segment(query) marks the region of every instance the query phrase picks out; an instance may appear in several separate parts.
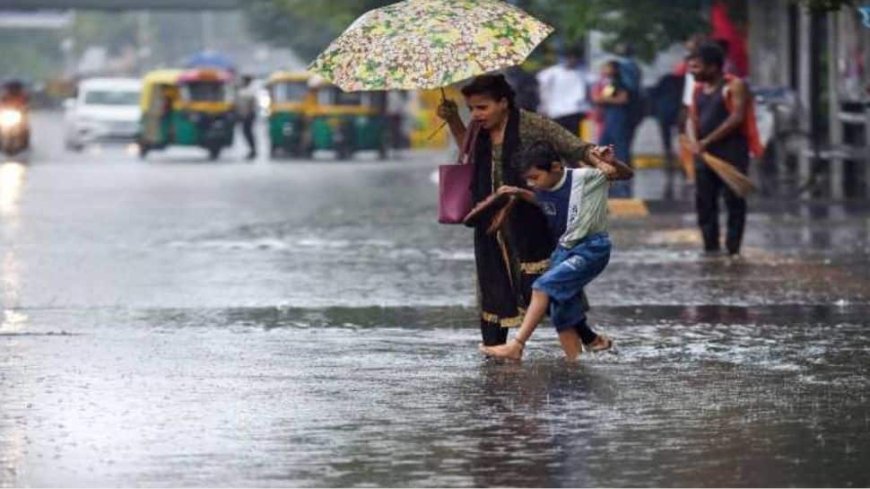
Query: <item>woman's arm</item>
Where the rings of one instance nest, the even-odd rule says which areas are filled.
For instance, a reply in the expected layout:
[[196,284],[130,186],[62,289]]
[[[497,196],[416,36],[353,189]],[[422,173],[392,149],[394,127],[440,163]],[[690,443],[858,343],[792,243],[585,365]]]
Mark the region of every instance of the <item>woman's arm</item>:
[[521,117],[528,117],[527,121],[520,120],[526,126],[527,134],[521,134],[524,146],[532,144],[537,141],[544,141],[550,144],[565,163],[572,167],[576,167],[581,163],[588,163],[587,154],[595,145],[585,142],[571,132],[552,120],[536,114],[522,112]]
[[534,192],[530,190],[512,186],[503,185],[497,189],[497,194],[502,195],[506,194],[511,196],[515,196],[520,198],[530,203],[535,204],[537,203]]
[[590,158],[593,162],[593,166],[603,172],[608,180],[627,180],[633,178],[633,169],[624,163],[616,159],[612,154],[613,151],[611,147],[606,147],[602,149],[599,147],[590,152]]

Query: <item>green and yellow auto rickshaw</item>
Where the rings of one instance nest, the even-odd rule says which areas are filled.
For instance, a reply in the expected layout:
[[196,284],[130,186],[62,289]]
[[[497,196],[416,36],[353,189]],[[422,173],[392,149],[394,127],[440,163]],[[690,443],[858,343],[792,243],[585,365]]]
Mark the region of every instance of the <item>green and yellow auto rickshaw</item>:
[[306,133],[306,115],[316,103],[316,96],[314,91],[309,85],[310,75],[304,72],[300,73],[282,72],[273,73],[266,82],[270,97],[268,125],[271,153],[274,157],[280,150],[295,156],[309,155],[311,150],[310,139]]
[[211,160],[217,159],[222,149],[232,146],[235,120],[234,91],[231,75],[225,71],[210,69],[190,69],[186,70],[159,70],[148,73],[144,78],[140,104],[142,113],[139,138],[139,155],[143,158],[151,151],[165,148],[171,145],[202,147],[207,150]]
[[347,159],[358,151],[375,150],[381,159],[386,159],[389,146],[389,135],[387,119],[385,115],[385,92],[345,92],[332,84],[321,84],[314,87],[316,91],[316,104],[308,113],[308,128],[310,140],[310,150],[334,150],[339,159]]

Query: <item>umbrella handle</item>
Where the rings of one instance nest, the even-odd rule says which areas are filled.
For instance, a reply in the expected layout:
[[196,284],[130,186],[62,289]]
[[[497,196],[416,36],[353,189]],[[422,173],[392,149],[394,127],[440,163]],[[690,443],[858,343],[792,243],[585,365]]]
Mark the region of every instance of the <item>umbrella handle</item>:
[[427,139],[427,141],[429,141],[433,139],[438,133],[440,133],[443,128],[448,124],[445,120]]
[[[447,121],[445,121],[427,138],[427,142],[431,140],[447,125]],[[441,88],[440,86],[440,91],[442,98],[442,103],[448,100],[443,86]]]

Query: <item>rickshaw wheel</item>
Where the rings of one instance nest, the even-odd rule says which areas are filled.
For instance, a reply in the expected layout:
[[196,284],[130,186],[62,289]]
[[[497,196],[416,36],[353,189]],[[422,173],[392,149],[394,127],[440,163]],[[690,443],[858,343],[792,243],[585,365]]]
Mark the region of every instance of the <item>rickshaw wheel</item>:
[[143,160],[146,159],[148,153],[150,149],[144,142],[139,142],[138,145],[138,154],[139,158]]
[[210,161],[214,161],[218,159],[220,155],[222,149],[218,146],[208,147],[208,153],[209,159]]

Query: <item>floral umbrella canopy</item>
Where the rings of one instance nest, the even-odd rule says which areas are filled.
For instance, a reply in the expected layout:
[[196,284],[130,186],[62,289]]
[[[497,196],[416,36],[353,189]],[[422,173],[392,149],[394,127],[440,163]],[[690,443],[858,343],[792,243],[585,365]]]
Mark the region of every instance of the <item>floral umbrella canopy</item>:
[[540,42],[553,31],[551,27],[513,6],[498,0],[407,0],[367,12],[359,18],[309,65],[309,70],[320,75],[346,91],[439,88],[484,73],[520,64]]

